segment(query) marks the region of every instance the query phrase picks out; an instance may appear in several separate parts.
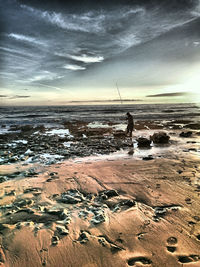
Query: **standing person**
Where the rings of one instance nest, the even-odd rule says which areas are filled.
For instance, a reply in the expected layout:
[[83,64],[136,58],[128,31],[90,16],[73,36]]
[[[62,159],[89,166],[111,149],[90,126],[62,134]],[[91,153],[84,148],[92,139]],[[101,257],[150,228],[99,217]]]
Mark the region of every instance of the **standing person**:
[[126,131],[127,136],[133,137],[132,136],[133,129],[134,127],[133,117],[128,111],[127,113],[126,116],[127,114],[126,120],[127,118],[128,123]]

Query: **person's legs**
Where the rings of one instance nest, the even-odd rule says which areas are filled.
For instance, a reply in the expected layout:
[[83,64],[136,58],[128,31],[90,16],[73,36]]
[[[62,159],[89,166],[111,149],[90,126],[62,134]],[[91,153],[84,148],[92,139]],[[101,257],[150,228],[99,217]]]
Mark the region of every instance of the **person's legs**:
[[133,127],[131,126],[130,125],[129,130],[130,135],[128,136],[132,137]]
[[126,131],[126,135],[128,135],[129,131],[129,127],[127,125]]

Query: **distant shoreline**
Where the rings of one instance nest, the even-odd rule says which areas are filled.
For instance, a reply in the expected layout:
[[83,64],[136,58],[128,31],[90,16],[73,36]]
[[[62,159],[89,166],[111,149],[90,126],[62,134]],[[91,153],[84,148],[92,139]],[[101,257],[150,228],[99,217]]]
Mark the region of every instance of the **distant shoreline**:
[[[142,103],[136,103],[138,101],[126,100],[122,100],[123,102],[127,102],[122,104],[119,102],[121,102],[120,100],[116,100],[114,101],[110,100],[102,102],[99,100],[97,101],[74,101],[66,102],[66,104],[53,104],[33,105],[5,105],[1,104],[0,109],[2,109],[8,107],[53,107],[78,106],[99,106],[108,105],[113,106],[118,105],[123,106],[132,105],[176,105],[174,104],[181,105],[200,105],[200,102],[179,102],[159,103],[155,102],[157,103],[150,102],[152,103],[146,103],[141,100]],[[79,105],[76,105],[76,103],[79,103]],[[98,103],[98,105],[94,104],[97,103]],[[84,104],[86,103],[88,103],[89,104]],[[114,102],[116,103],[111,103]],[[135,103],[131,103],[132,102],[133,102]],[[81,104],[82,102],[83,104]],[[118,104],[117,103],[118,101]]]

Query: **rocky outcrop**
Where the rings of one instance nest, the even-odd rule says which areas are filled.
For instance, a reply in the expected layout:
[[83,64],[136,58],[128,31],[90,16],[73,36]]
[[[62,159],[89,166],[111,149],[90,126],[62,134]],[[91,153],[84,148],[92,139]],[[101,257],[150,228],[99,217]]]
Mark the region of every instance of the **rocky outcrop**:
[[151,142],[152,141],[147,138],[141,137],[140,137],[136,140],[138,144],[138,147],[150,147]]
[[190,137],[192,136],[192,131],[187,131],[189,132],[181,132],[179,136],[182,137],[187,137],[185,138]]
[[170,136],[169,136],[164,132],[156,132],[158,133],[154,133],[150,138],[155,144],[165,144],[169,142]]

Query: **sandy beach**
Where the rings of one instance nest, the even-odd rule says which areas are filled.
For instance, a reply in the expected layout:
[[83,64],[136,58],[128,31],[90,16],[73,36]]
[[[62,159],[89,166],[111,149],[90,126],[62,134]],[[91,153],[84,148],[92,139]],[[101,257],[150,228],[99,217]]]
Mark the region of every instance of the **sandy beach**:
[[74,1],[52,0],[0,0],[0,267],[200,267],[200,57],[200,0],[111,0],[107,1],[81,0]]
[[[104,156],[93,156],[66,160],[51,165],[31,164],[4,164],[0,166],[1,177],[16,177],[5,181],[0,184],[1,217],[0,222],[0,242],[1,246],[0,257],[1,266],[11,267],[44,266],[54,267],[59,266],[80,266],[84,267],[93,266],[152,266],[156,267],[165,266],[200,266],[200,179],[199,175],[200,161],[198,154],[199,139],[197,131],[192,133],[192,137],[179,137],[181,131],[174,131],[170,136],[170,143],[166,146],[157,145],[150,149],[142,148],[132,149],[131,154],[129,150]],[[33,167],[38,171],[24,177]],[[146,136],[152,133],[151,130],[145,131]],[[140,131],[134,133],[136,139]]]

